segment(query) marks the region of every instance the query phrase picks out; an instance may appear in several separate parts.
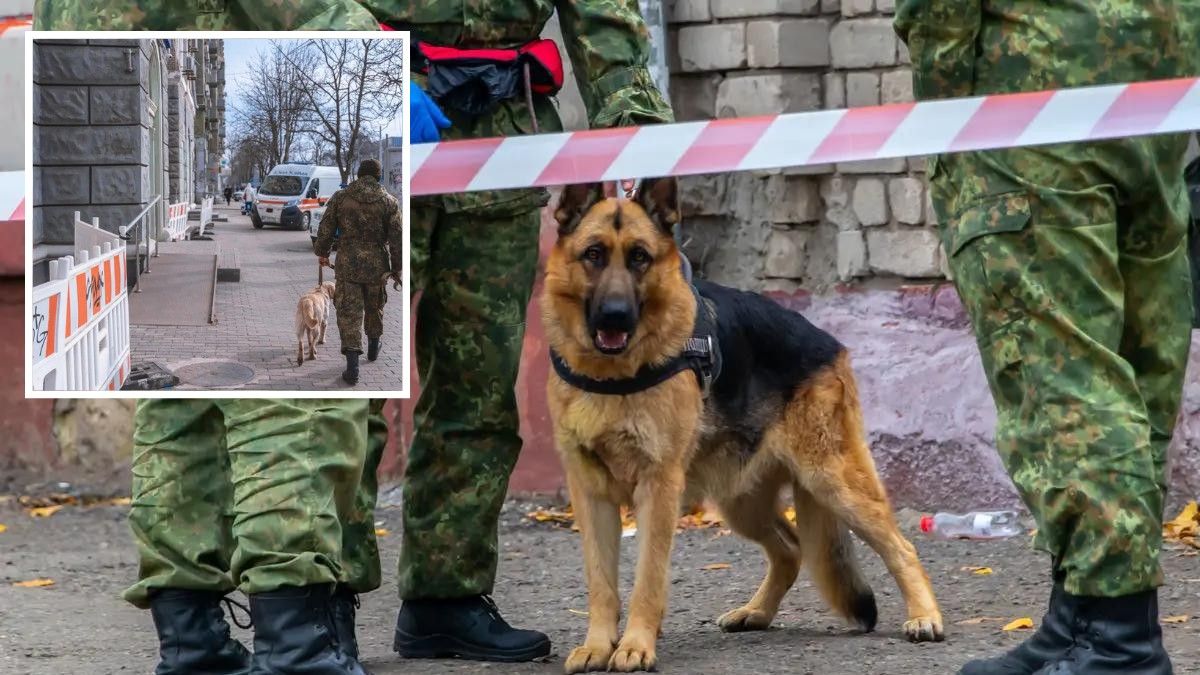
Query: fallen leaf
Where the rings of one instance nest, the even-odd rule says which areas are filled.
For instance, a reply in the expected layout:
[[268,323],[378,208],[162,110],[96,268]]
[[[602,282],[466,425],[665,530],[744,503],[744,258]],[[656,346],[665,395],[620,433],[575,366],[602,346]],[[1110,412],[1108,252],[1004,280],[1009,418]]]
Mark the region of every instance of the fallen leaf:
[[1032,619],[1027,617],[1023,617],[1012,621],[1004,626],[1001,630],[1005,631],[1009,631],[1023,629],[1032,629],[1034,626]]
[[700,568],[702,570],[718,570],[731,568],[731,564],[727,563],[715,563],[707,565]]
[[568,611],[574,614],[576,614],[582,616],[587,616],[590,614],[586,611],[582,611],[568,608],[567,612]]
[[1173,624],[1184,623],[1188,621],[1191,617],[1188,615],[1179,615],[1173,616],[1166,617],[1162,619],[1162,623]]
[[969,566],[964,566],[959,570],[970,572],[976,575],[984,576],[993,574],[993,570],[989,567]]
[[1004,617],[976,617],[955,622],[960,625],[977,625],[987,621],[1003,621]]
[[2,533],[6,531],[7,530],[7,526],[1,523],[0,524],[0,533]]
[[16,582],[12,584],[14,587],[29,588],[34,588],[54,586],[55,582],[50,579],[41,578],[20,582]]
[[1200,506],[1194,501],[1187,504],[1177,517],[1163,524],[1163,535],[1165,539],[1181,540],[1194,539],[1200,532]]
[[36,518],[45,518],[53,515],[63,508],[63,505],[57,505],[32,508],[28,510],[29,515]]
[[113,506],[119,506],[130,505],[132,500],[128,497],[123,497],[121,498],[116,498],[105,501],[103,504]]
[[375,535],[378,537],[385,537],[389,535],[389,530],[382,528],[375,528]]

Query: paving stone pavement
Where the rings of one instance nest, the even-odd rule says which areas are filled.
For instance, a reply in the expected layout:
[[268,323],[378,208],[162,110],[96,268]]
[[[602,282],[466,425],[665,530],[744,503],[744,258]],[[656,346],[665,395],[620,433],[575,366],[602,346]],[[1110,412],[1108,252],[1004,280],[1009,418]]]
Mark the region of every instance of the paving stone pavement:
[[[221,249],[220,266],[225,267],[229,260],[237,260],[242,274],[239,282],[218,282],[216,286],[216,323],[205,326],[131,326],[131,355],[133,364],[152,361],[171,371],[190,365],[218,361],[231,361],[254,370],[254,378],[236,389],[246,390],[331,391],[402,391],[403,381],[404,316],[402,291],[389,290],[382,355],[374,362],[361,361],[359,383],[351,388],[340,379],[346,363],[341,355],[335,312],[331,307],[325,345],[318,346],[316,359],[297,367],[294,313],[298,298],[317,284],[317,267],[308,232],[269,227],[256,231],[247,216],[242,216],[237,208],[215,207],[215,214],[228,217],[228,222],[216,222],[211,235]],[[207,250],[215,242],[198,241],[177,245],[203,247]],[[325,269],[325,280],[336,280],[334,270]],[[182,383],[177,389],[202,389]],[[142,282],[152,281],[153,270]]]

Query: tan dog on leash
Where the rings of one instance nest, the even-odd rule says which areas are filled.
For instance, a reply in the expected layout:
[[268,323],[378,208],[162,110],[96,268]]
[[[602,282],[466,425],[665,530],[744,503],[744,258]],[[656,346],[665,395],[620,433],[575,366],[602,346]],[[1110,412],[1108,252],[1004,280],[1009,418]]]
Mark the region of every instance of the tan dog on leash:
[[297,365],[301,366],[305,360],[304,351],[305,338],[308,344],[308,360],[314,359],[316,355],[315,345],[324,344],[328,320],[329,309],[333,301],[335,290],[335,283],[322,281],[318,286],[301,296],[296,309],[295,318],[295,327],[298,344]]

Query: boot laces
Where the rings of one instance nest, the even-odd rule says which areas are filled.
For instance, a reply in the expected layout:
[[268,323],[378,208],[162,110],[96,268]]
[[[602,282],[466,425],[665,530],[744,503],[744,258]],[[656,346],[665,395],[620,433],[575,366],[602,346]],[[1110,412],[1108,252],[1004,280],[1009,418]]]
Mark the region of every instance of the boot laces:
[[[233,623],[242,629],[251,629],[253,626],[253,618],[249,608],[245,605],[235,600],[228,596],[223,596],[220,601],[226,604],[228,614]],[[240,608],[246,617],[246,622],[244,625],[238,620],[237,615],[234,611],[234,607]]]
[[488,595],[483,595],[479,597],[488,615],[498,623],[506,627],[510,627],[503,617],[493,599]]

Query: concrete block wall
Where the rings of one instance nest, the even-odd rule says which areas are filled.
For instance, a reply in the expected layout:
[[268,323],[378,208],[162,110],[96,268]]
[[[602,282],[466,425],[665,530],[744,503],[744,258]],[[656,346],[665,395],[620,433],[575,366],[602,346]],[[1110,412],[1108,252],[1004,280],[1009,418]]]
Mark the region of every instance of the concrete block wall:
[[[149,175],[149,54],[154,45],[148,40],[38,40],[33,54],[33,141],[34,147],[33,244],[43,249],[74,245],[73,213],[78,210],[86,218],[99,217],[103,228],[114,231],[132,219],[152,199]],[[44,265],[35,265],[35,282],[44,278]]]
[[[944,277],[945,265],[925,187],[923,157],[685,179],[684,247],[710,279],[754,290],[818,289],[839,282],[877,278],[900,280]],[[913,100],[908,53],[891,28],[892,0],[674,0],[668,3],[671,53],[671,99],[680,121],[874,105]]]

